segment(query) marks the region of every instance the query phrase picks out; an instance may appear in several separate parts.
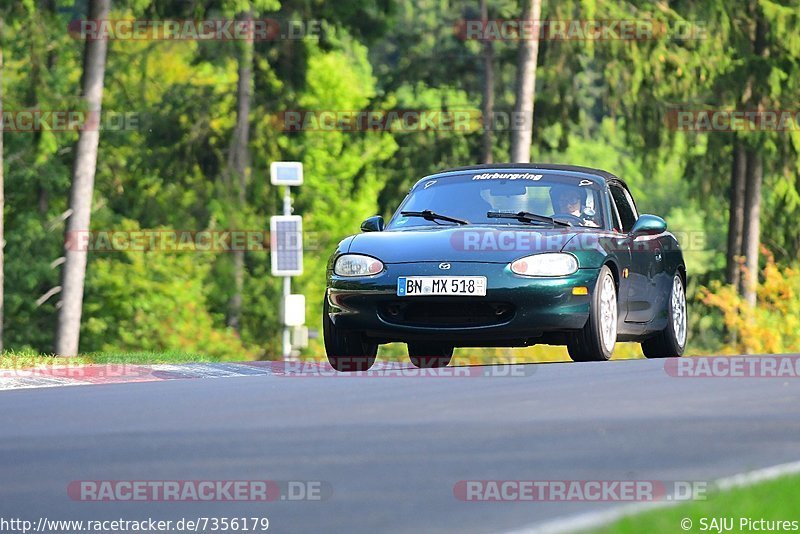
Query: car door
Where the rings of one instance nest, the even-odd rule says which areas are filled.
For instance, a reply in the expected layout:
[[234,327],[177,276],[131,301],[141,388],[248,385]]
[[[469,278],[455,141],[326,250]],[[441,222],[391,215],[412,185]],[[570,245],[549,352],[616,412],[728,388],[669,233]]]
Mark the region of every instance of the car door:
[[631,266],[631,258],[630,243],[627,234],[624,230],[613,195],[609,194],[607,199],[611,223],[612,232],[608,238],[607,246],[610,250],[614,251],[614,255],[619,266],[620,275],[619,284],[619,316],[623,321],[627,320],[628,306],[628,298],[630,281],[629,274]]
[[609,184],[612,199],[619,215],[622,227],[630,253],[630,269],[628,275],[629,280],[627,298],[628,303],[626,318],[626,322],[647,323],[653,319],[655,307],[653,305],[655,258],[661,254],[660,250],[655,250],[658,246],[658,240],[650,236],[631,237],[630,233],[639,216],[632,198],[627,189],[619,183]]

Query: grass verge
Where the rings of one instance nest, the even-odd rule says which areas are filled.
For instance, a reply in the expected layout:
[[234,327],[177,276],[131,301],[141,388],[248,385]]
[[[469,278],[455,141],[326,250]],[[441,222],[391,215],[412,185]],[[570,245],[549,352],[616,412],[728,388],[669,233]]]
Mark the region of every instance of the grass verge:
[[[627,517],[601,528],[588,531],[594,534],[612,534],[671,533],[729,532],[733,533],[770,532],[799,532],[800,526],[800,475],[791,475],[749,486],[721,491],[710,491],[706,500],[694,501],[672,507],[649,511]],[[788,525],[773,523],[787,521]]]
[[6,351],[0,354],[0,369],[24,369],[36,367],[55,366],[73,366],[91,364],[172,364],[199,362],[215,362],[224,361],[220,358],[204,354],[175,351],[153,352],[104,352],[90,353],[71,358],[60,358],[53,355],[40,354],[33,351]]

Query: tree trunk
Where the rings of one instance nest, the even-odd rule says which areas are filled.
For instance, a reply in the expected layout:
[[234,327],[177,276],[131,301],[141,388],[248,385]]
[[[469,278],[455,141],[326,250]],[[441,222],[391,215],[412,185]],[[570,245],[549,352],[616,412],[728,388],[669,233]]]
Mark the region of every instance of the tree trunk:
[[3,326],[4,316],[4,247],[5,243],[4,232],[4,149],[3,143],[4,125],[2,118],[3,114],[3,80],[4,68],[3,57],[4,35],[4,21],[0,16],[0,353],[4,350],[3,338],[4,330]]
[[740,288],[740,277],[741,273],[740,262],[742,247],[742,236],[744,224],[744,216],[745,180],[747,155],[742,142],[734,138],[731,183],[729,218],[727,249],[726,268],[727,283]]
[[[252,68],[254,49],[253,36],[251,32],[246,40],[242,40],[239,58],[237,92],[237,120],[229,156],[229,166],[236,178],[233,182],[237,188],[238,214],[233,220],[243,220],[239,218],[246,213],[246,190],[250,169],[249,146],[249,131],[250,125],[249,118],[251,106],[252,82]],[[240,327],[244,286],[245,264],[245,250],[233,250],[234,268],[234,293],[229,303],[229,308],[227,324],[238,331]],[[251,9],[241,19],[248,21],[253,21],[253,14]]]
[[[536,68],[538,57],[538,36],[534,35],[533,39],[521,41],[518,59],[516,89],[516,100],[514,117],[512,121],[511,161],[517,163],[529,163],[532,138],[533,117],[536,75]],[[541,12],[541,0],[524,0],[523,20],[532,20],[534,25],[538,28]]]
[[[493,44],[490,39],[485,39],[483,43],[483,84],[482,107],[483,128],[481,162],[484,163],[493,163],[493,158],[492,152],[493,144],[493,116],[495,95],[494,86],[494,57]],[[488,21],[488,11],[487,0],[480,0],[481,18],[485,28]]]
[[741,281],[741,293],[747,302],[752,306],[756,305],[759,260],[761,189],[763,178],[763,163],[761,153],[756,149],[747,149],[746,180],[744,200],[744,218],[742,248],[742,254],[745,258],[745,271]]
[[[745,273],[740,277],[739,287],[740,293],[748,304],[755,306],[757,302],[757,289],[759,269],[761,188],[763,180],[763,161],[760,146],[747,149],[743,214],[743,233],[741,254],[744,258]],[[769,53],[766,43],[767,25],[758,2],[754,0],[747,5],[755,24],[752,39],[753,55],[763,60]],[[749,94],[745,99],[747,109],[763,110],[761,88],[750,75],[747,91]]]
[[[65,244],[71,235],[89,230],[93,192],[100,133],[100,121],[107,48],[107,40],[103,39],[86,40],[84,51],[82,86],[82,97],[90,127],[81,130],[76,148],[69,202],[71,214],[67,220]],[[65,260],[62,271],[62,295],[55,342],[55,352],[62,356],[74,356],[78,354],[82,307],[87,259],[87,251],[65,246]],[[110,0],[90,0],[89,11],[91,20],[104,20],[109,18]]]

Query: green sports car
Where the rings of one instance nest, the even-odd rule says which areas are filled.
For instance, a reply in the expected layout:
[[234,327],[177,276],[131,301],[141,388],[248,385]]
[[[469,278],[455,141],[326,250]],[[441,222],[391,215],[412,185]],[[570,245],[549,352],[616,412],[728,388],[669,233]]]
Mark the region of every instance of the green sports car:
[[566,345],[573,361],[609,360],[617,341],[639,341],[647,358],[676,357],[683,354],[687,339],[686,270],[681,248],[661,217],[639,214],[626,183],[608,172],[577,166],[531,164],[467,166],[430,175],[415,184],[387,224],[380,216],[371,217],[362,224],[361,233],[341,240],[327,266],[327,286],[323,306],[323,329],[326,352],[331,365],[339,371],[364,371],[373,365],[380,343],[407,342],[410,359],[418,368],[448,366],[455,347],[529,346],[535,344]]

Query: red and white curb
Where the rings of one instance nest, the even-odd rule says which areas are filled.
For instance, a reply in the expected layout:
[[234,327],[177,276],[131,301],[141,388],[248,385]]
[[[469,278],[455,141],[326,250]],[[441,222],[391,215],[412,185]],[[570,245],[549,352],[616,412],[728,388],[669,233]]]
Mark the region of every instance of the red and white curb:
[[[5,390],[86,385],[166,381],[171,380],[206,379],[257,376],[301,376],[305,374],[316,376],[329,376],[337,374],[326,362],[301,362],[256,361],[237,363],[204,363],[143,365],[123,364],[65,365],[49,365],[20,369],[0,369],[0,390]],[[372,368],[376,370],[401,369],[410,365],[397,362],[379,362]]]
[[269,368],[262,370],[255,366],[247,364],[215,364],[157,365],[104,364],[100,365],[47,365],[24,369],[8,369],[0,370],[0,390],[82,385],[145,382],[179,379],[228,377],[233,376],[246,376],[254,374],[270,374]]

